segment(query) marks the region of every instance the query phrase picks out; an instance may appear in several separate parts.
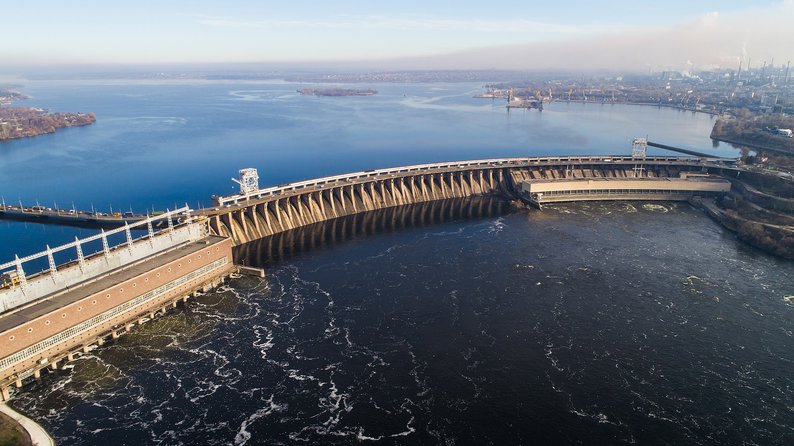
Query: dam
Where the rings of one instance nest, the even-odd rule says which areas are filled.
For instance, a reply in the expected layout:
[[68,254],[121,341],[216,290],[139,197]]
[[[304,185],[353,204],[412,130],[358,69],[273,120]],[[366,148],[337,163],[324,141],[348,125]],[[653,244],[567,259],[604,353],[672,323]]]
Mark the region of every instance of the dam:
[[[0,339],[0,388],[4,400],[28,378],[40,379],[43,369],[55,370],[70,360],[187,300],[193,293],[213,287],[241,268],[235,265],[231,248],[335,218],[446,200],[482,196],[499,196],[536,205],[558,201],[587,200],[686,200],[695,195],[720,195],[730,190],[730,182],[723,178],[739,175],[732,159],[693,157],[653,157],[649,156],[608,156],[505,158],[436,163],[363,171],[259,189],[257,170],[240,170],[240,194],[214,198],[214,207],[196,210],[185,207],[74,242],[0,264]],[[359,220],[365,228],[390,225],[403,214],[397,211]],[[426,221],[443,218],[444,206],[428,208]],[[47,267],[36,274],[26,274],[38,261]],[[86,246],[102,247],[97,252],[84,256]],[[469,213],[489,212],[479,205],[468,209]],[[55,261],[68,253],[74,256],[64,263]],[[144,231],[144,235],[134,239],[132,231]],[[298,235],[315,241],[315,234]]]
[[[585,156],[579,157],[506,158],[416,165],[366,171],[316,179],[260,189],[256,183],[241,177],[241,194],[224,197],[214,197],[215,207],[196,211],[197,215],[206,216],[210,233],[231,238],[238,245],[318,222],[368,211],[424,202],[481,195],[497,195],[532,202],[531,196],[526,194],[522,184],[555,184],[558,193],[567,190],[581,190],[583,185],[593,191],[608,178],[613,185],[599,193],[568,195],[567,201],[574,199],[624,200],[628,199],[685,200],[695,194],[705,195],[726,192],[730,186],[727,181],[713,178],[717,176],[733,176],[737,174],[733,159],[685,157]],[[667,193],[659,193],[651,184],[661,187],[666,182]]]

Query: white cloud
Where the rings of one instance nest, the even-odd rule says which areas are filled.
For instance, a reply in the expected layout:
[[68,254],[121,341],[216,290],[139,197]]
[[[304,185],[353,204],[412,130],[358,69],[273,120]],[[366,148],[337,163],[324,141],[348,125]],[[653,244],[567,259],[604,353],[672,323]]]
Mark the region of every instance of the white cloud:
[[632,29],[609,33],[592,32],[585,36],[564,36],[539,42],[472,49],[438,56],[402,60],[402,64],[418,69],[467,69],[490,68],[515,69],[605,69],[644,71],[648,69],[685,69],[720,66],[735,67],[740,59],[745,63],[752,57],[753,67],[775,59],[777,66],[794,57],[794,0],[789,0],[768,8],[748,10],[730,14],[710,13],[689,22],[667,27]]
[[552,23],[523,19],[488,20],[474,19],[468,20],[422,16],[408,17],[368,16],[337,16],[332,20],[250,19],[222,16],[197,16],[196,21],[200,24],[213,27],[232,28],[294,28],[298,27],[328,29],[371,30],[422,30],[442,32],[455,31],[486,33],[521,33],[563,35],[573,35],[612,31],[622,28],[611,25],[579,26]]

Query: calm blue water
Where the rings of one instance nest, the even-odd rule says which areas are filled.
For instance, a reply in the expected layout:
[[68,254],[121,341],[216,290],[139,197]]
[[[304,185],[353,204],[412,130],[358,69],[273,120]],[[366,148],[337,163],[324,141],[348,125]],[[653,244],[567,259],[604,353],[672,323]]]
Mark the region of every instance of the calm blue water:
[[[0,143],[0,195],[8,202],[40,203],[68,207],[145,211],[184,205],[210,205],[210,195],[234,193],[236,187],[229,179],[242,167],[258,167],[262,185],[273,185],[295,180],[380,167],[471,158],[568,154],[629,154],[631,138],[648,135],[652,140],[731,157],[737,152],[725,146],[713,150],[709,134],[713,119],[707,115],[652,107],[554,103],[542,111],[506,111],[502,103],[470,97],[481,90],[479,84],[360,85],[380,90],[374,97],[319,98],[298,96],[296,90],[307,85],[278,83],[124,83],[72,82],[27,82],[22,91],[33,98],[19,103],[59,111],[94,111],[98,122],[88,127],[61,130],[52,135]],[[58,244],[90,232],[0,222],[0,260],[42,249],[45,243]]]

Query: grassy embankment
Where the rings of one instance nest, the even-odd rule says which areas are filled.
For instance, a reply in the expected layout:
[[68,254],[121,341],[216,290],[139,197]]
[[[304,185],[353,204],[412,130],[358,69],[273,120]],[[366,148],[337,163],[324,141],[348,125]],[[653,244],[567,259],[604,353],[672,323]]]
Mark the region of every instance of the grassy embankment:
[[31,445],[31,440],[27,433],[15,422],[10,418],[4,414],[0,413],[0,446],[27,446]]

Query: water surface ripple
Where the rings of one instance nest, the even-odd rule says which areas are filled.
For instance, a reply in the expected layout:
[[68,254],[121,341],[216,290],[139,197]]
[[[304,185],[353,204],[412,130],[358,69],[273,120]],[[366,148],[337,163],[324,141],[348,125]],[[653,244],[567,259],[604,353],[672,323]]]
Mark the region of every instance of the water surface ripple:
[[270,263],[266,280],[240,278],[191,302],[186,308],[144,325],[115,343],[77,361],[71,373],[50,376],[15,399],[14,405],[42,422],[62,445],[102,444],[354,444],[379,440],[379,444],[648,444],[653,445],[794,444],[793,309],[782,297],[793,292],[794,263],[775,259],[746,246],[688,205],[667,203],[582,203],[550,207],[541,212],[499,209],[432,225],[406,225],[399,230],[377,231],[365,239],[353,236],[320,249],[295,249],[292,256]]

